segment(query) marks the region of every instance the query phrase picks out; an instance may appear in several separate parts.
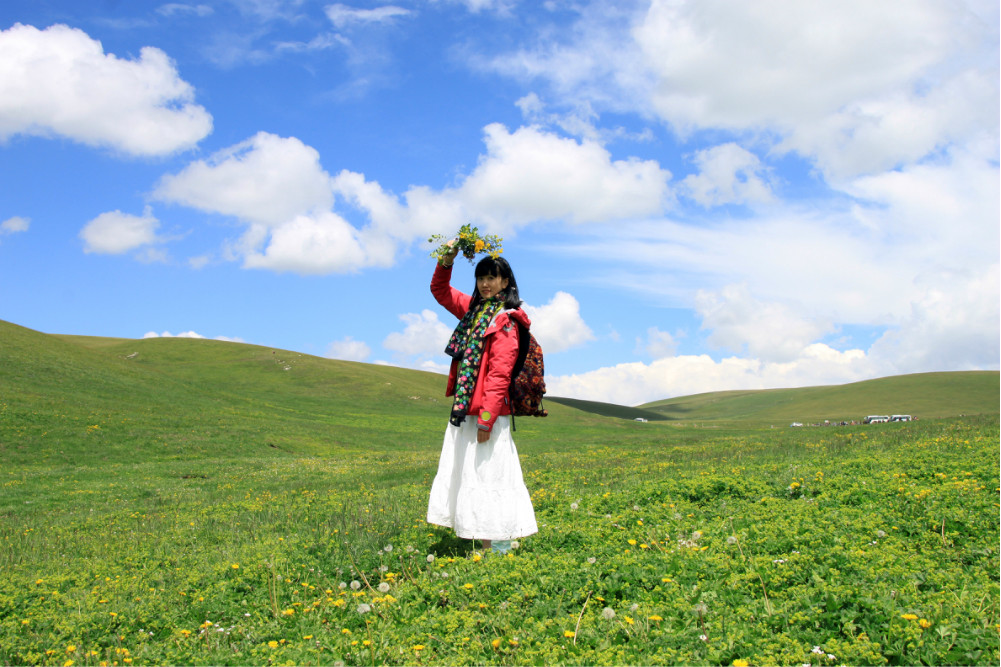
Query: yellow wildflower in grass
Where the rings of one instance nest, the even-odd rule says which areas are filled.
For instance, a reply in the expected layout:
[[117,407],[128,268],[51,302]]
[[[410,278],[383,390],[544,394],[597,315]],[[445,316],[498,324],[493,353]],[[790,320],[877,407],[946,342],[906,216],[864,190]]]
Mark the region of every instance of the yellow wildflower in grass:
[[77,647],[76,646],[71,644],[67,646],[66,651],[67,653],[71,653],[76,651]]
[[467,583],[462,587],[468,590],[473,589],[474,587],[474,585],[470,583]]
[[575,633],[573,631],[567,630],[565,631],[564,632],[564,637],[567,638],[571,638],[575,637]]
[[362,645],[366,647],[368,647],[372,645],[372,641],[367,639],[366,639],[362,641]]
[[637,541],[634,539],[628,539],[627,541],[630,546],[635,546],[637,545]]
[[501,643],[501,639],[499,638],[494,638],[496,639],[492,640],[491,644],[494,649],[498,649]]
[[664,620],[661,616],[657,615],[653,615],[647,618],[649,619],[649,620],[657,622]]
[[273,640],[272,640],[268,642],[268,646],[273,649],[277,649],[279,645],[277,641]]
[[735,667],[748,667],[749,663],[745,660],[741,659],[737,659],[732,662],[732,666]]
[[924,629],[931,627],[932,623],[926,619],[925,618],[921,618],[918,622],[921,628]]
[[290,608],[289,609],[285,609],[282,613],[283,616],[292,616],[295,614],[295,610]]
[[630,625],[634,625],[635,623],[634,619],[628,616],[624,616],[623,618],[626,623]]
[[412,650],[417,651],[421,651],[425,649],[425,646],[420,644],[419,644],[412,646]]
[[901,615],[901,619],[902,618],[906,620],[916,620],[918,619],[917,615],[910,613],[906,613]]
[[231,565],[232,570],[233,569],[236,570],[240,568],[239,564],[235,563]]
[[303,635],[303,640],[309,640],[313,639],[313,635],[305,635],[304,637]]

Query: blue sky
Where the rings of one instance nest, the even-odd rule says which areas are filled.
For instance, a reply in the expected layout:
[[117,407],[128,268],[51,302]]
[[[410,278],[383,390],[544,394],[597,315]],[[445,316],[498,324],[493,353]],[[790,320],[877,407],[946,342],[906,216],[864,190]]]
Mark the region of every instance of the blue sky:
[[[428,235],[452,233],[466,221],[502,237],[546,357],[549,393],[630,404],[707,391],[835,384],[902,373],[999,368],[999,19],[997,2],[914,0],[893,3],[684,0],[625,1],[411,0],[330,3],[287,0],[188,2],[6,0],[0,7],[0,318],[44,332],[129,338],[184,336],[225,339],[338,358],[443,371],[443,347],[455,322],[431,298]],[[460,263],[454,275],[459,288],[472,288],[472,266]]]

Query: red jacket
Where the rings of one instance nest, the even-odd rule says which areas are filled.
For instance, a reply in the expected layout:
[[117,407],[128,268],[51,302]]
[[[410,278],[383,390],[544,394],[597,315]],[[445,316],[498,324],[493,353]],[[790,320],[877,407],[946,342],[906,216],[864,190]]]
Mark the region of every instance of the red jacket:
[[[508,393],[513,368],[517,357],[519,341],[516,321],[527,328],[532,324],[524,311],[519,309],[501,311],[489,325],[484,335],[484,349],[481,365],[471,400],[468,416],[476,415],[479,429],[490,431],[497,417],[511,414]],[[439,303],[460,320],[466,312],[472,300],[471,296],[465,294],[450,286],[452,268],[437,264],[431,283],[431,292]],[[459,360],[453,359],[450,368],[446,396],[454,396]]]

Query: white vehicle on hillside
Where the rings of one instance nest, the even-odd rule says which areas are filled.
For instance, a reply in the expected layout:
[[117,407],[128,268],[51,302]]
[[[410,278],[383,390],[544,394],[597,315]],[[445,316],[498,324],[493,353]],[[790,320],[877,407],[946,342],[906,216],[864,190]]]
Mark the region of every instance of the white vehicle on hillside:
[[863,422],[864,424],[879,423],[886,423],[890,421],[890,417],[885,415],[870,415],[865,418]]

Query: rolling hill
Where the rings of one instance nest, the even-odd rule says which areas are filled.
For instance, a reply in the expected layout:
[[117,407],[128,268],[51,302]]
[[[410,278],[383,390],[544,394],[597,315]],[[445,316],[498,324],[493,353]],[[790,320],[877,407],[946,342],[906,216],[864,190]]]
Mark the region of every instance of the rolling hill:
[[[135,433],[142,438],[155,437],[162,447],[198,450],[248,442],[277,449],[304,451],[323,449],[333,436],[340,445],[362,440],[354,435],[373,435],[372,418],[380,420],[380,432],[407,438],[426,431],[435,440],[448,407],[441,375],[395,367],[340,361],[253,345],[198,339],[120,339],[44,334],[0,320],[0,417],[23,432],[34,428],[46,434],[42,441],[54,443],[80,431],[82,425],[121,428],[144,421]],[[634,407],[548,396],[549,420],[521,420],[519,424],[548,429],[557,422],[585,425],[624,420],[668,421],[676,423],[708,422],[751,425],[860,420],[869,414],[911,414],[919,418],[999,413],[999,376],[997,372],[950,372],[900,376],[836,386],[750,391],[726,391],[670,399]]]
[[692,421],[749,421],[782,423],[795,421],[803,423],[853,421],[860,421],[868,415],[908,414],[918,418],[938,418],[962,415],[999,414],[999,373],[995,371],[972,371],[913,374],[889,377],[841,385],[771,390],[714,392],[648,403],[639,407],[670,419]]

